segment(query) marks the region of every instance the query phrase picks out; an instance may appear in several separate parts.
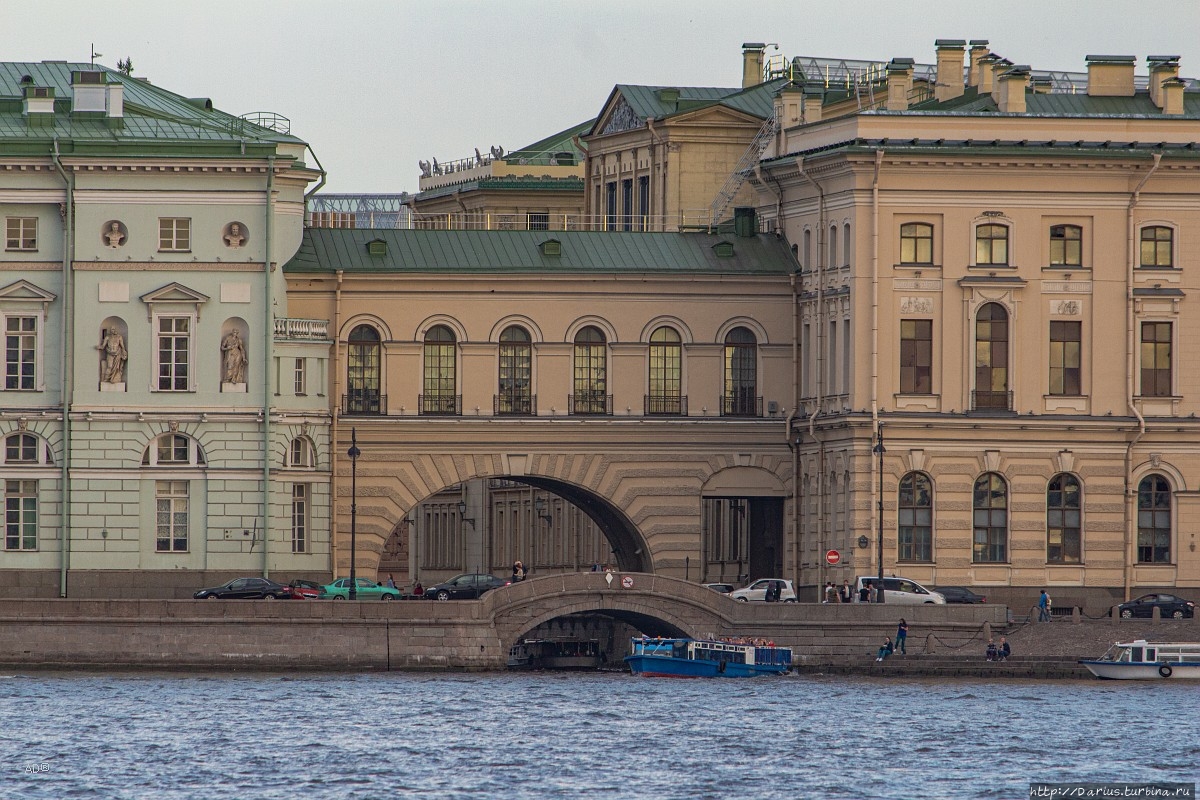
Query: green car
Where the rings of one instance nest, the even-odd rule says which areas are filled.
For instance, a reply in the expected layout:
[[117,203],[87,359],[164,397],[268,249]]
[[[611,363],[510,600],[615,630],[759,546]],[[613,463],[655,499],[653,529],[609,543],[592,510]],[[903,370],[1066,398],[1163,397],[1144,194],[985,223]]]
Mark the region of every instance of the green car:
[[[370,600],[377,599],[387,601],[401,599],[401,593],[398,589],[387,587],[364,578],[355,578],[356,600]],[[351,578],[342,578],[322,587],[320,592],[319,599],[348,600],[351,586]]]

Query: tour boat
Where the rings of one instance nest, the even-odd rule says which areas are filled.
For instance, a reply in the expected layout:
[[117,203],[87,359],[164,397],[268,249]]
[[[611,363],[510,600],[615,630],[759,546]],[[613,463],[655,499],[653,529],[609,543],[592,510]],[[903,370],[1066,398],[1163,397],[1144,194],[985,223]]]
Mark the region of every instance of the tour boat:
[[792,649],[746,640],[725,641],[712,639],[700,640],[677,638],[634,637],[631,641],[631,653],[624,659],[634,675],[661,677],[749,677],[787,673],[791,669]]
[[1149,642],[1144,639],[1126,643],[1115,643],[1100,659],[1082,659],[1078,661],[1099,678],[1121,680],[1200,679],[1200,643]]
[[600,668],[603,658],[598,640],[534,640],[522,640],[510,648],[507,666],[511,670],[536,669],[563,670],[583,670]]

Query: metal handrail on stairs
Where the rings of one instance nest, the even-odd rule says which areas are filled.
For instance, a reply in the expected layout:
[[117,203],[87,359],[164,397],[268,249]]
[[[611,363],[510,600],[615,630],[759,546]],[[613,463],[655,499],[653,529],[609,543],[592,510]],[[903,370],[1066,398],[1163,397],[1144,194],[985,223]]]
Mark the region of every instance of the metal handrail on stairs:
[[710,225],[715,226],[744,183],[747,177],[760,158],[768,143],[778,130],[778,122],[774,112],[765,122],[743,154],[711,205]]

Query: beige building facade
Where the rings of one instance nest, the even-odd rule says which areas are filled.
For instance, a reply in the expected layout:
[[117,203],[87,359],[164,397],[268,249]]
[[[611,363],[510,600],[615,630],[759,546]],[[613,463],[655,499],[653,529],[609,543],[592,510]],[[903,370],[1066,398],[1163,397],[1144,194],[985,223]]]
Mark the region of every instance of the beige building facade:
[[[1199,425],[1200,389],[1187,365],[1200,331],[1196,308],[1198,255],[1190,243],[1200,223],[1200,163],[1193,148],[1200,137],[1200,97],[1179,77],[1178,57],[1150,56],[1147,76],[1136,76],[1133,56],[1089,56],[1088,73],[1055,86],[1034,71],[993,55],[983,42],[938,41],[936,96],[912,104],[913,61],[894,59],[877,87],[887,106],[829,119],[818,113],[782,127],[755,177],[761,215],[775,217],[802,266],[798,331],[803,418],[792,429],[799,452],[797,515],[803,538],[797,569],[801,583],[818,584],[882,571],[933,585],[967,585],[1014,607],[1034,603],[1042,587],[1061,603],[1103,608],[1108,602],[1160,588],[1193,595],[1200,582]],[[824,564],[829,548],[844,556],[836,568]],[[821,97],[821,87],[805,87],[805,97]]]

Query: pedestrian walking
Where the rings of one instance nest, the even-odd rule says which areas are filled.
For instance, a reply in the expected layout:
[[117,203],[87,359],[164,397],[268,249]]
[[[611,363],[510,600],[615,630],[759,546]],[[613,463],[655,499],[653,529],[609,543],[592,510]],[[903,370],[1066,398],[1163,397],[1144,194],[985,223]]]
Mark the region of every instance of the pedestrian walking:
[[827,582],[825,589],[825,597],[824,602],[827,604],[838,602],[837,590],[832,582]]
[[395,580],[393,575],[389,573],[389,576],[386,585],[389,588],[396,588]]
[[903,617],[899,621],[895,645],[894,649],[905,655],[907,654],[906,647],[906,641],[909,628],[908,624]]
[[840,602],[845,603],[851,603],[853,599],[853,592],[848,580],[843,580],[843,584],[840,590]]
[[1039,622],[1043,622],[1050,621],[1051,617],[1050,611],[1051,607],[1051,600],[1046,590],[1042,588],[1038,602],[1039,614]]
[[870,603],[872,594],[872,584],[869,582],[865,582],[859,592],[859,601],[863,603]]

